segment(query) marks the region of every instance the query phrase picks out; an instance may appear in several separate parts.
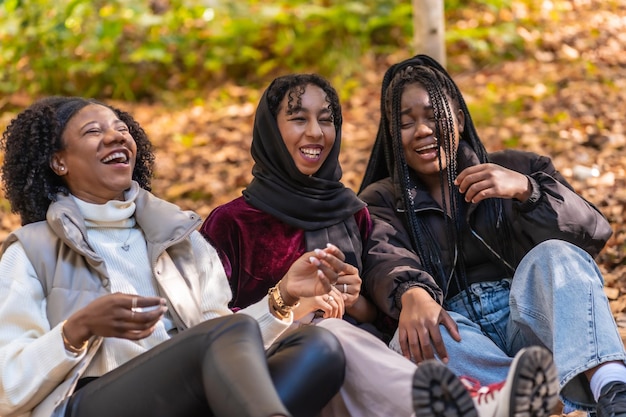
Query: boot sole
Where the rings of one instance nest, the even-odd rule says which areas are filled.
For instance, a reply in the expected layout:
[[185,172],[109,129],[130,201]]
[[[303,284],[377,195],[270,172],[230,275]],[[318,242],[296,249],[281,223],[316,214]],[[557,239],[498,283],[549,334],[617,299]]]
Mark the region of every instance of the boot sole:
[[414,412],[417,417],[478,417],[471,395],[459,379],[443,364],[435,360],[428,360],[419,364],[413,378],[412,396]]
[[512,389],[509,407],[509,417],[545,417],[550,416],[558,401],[558,378],[552,355],[547,349],[537,346],[533,346],[524,349],[517,355],[515,360],[512,364],[515,370],[510,381]]

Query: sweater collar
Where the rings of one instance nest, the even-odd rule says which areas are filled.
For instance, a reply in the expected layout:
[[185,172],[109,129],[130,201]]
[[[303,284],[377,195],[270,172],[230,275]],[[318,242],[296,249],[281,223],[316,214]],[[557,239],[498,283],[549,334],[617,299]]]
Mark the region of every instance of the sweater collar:
[[107,227],[122,228],[133,227],[135,223],[134,215],[136,207],[135,202],[139,192],[139,186],[134,180],[131,186],[125,193],[125,200],[111,200],[104,204],[97,204],[86,202],[72,195],[74,201],[78,207],[85,221],[86,227]]

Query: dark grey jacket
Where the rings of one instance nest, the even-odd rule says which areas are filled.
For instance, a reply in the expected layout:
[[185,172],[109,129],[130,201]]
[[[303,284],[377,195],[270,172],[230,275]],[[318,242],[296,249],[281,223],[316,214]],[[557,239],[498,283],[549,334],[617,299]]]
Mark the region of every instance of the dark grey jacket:
[[[504,215],[511,223],[510,249],[514,255],[509,265],[514,269],[526,253],[539,243],[549,239],[561,239],[575,244],[594,256],[598,254],[612,233],[609,223],[598,209],[578,195],[555,168],[550,158],[532,153],[512,150],[506,150],[490,154],[490,161],[529,176],[533,189],[531,197],[526,203],[512,200],[504,200]],[[422,268],[420,260],[414,250],[407,228],[401,196],[397,195],[390,177],[369,185],[359,196],[367,203],[373,222],[373,226],[362,277],[365,289],[380,309],[393,319],[398,319],[400,311],[399,299],[403,292],[415,285],[425,288],[441,304],[446,297],[458,293],[457,283],[438,282]],[[477,203],[466,206],[466,224],[461,236],[466,274],[469,283],[498,280],[512,277],[514,271],[499,260],[503,254],[503,249],[493,244],[497,241],[491,228],[486,227],[488,220],[485,204]],[[442,252],[444,261],[454,259],[449,253],[456,248],[450,248],[446,241],[444,213],[438,204],[425,191],[417,191],[415,195],[416,210],[430,225],[431,238],[435,239]],[[459,147],[459,170],[479,163],[478,158],[468,145]],[[443,268],[447,271],[452,271],[452,261]]]

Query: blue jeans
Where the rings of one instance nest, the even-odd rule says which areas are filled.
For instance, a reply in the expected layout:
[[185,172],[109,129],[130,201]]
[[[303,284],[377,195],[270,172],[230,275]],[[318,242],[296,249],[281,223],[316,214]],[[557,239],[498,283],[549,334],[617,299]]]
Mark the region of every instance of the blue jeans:
[[[450,359],[448,366],[456,374],[474,377],[484,385],[505,380],[513,356],[524,346],[542,345],[552,351],[559,378],[561,398],[567,409],[594,410],[595,403],[584,372],[602,363],[615,360],[626,361],[626,352],[604,292],[604,281],[593,258],[580,248],[561,240],[549,240],[538,245],[527,254],[519,265],[512,279],[474,284],[470,288],[471,306],[464,294],[457,295],[446,302],[445,307],[458,324],[462,342],[455,342],[442,325],[442,333]],[[399,351],[396,334],[389,347]]]

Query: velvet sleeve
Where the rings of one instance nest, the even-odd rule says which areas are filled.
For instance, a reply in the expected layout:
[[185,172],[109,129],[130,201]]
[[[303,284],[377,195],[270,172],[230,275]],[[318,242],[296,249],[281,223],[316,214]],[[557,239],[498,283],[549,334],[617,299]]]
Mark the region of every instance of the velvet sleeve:
[[365,207],[359,211],[355,215],[355,219],[359,228],[361,236],[362,242],[366,242],[369,238],[371,234],[372,228],[372,221],[370,213],[367,207]]
[[281,222],[276,218],[249,205],[241,197],[214,210],[205,221],[200,230],[206,239],[215,247],[222,262],[233,293],[233,298],[229,306],[234,309],[244,308],[261,300],[267,293],[286,273],[295,260],[304,253],[304,232]]
[[216,250],[220,259],[229,282],[233,296],[231,301],[229,307],[233,308],[236,304],[237,293],[236,292],[239,282],[239,277],[237,271],[233,271],[233,265],[238,265],[239,261],[239,245],[241,232],[230,214],[227,206],[220,206],[214,210],[204,222],[200,228],[200,232],[204,237]]

